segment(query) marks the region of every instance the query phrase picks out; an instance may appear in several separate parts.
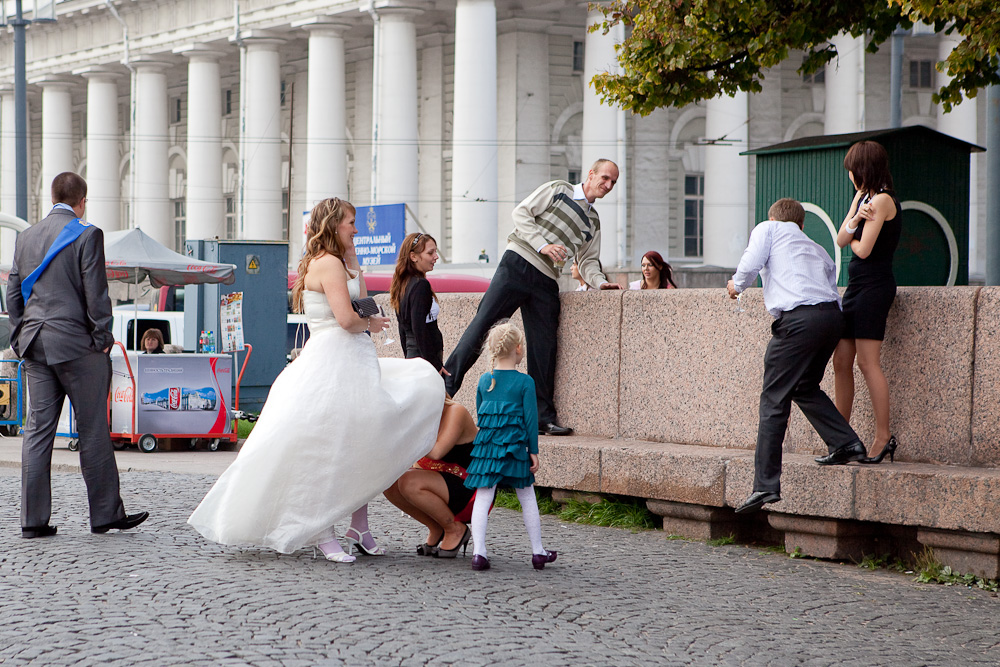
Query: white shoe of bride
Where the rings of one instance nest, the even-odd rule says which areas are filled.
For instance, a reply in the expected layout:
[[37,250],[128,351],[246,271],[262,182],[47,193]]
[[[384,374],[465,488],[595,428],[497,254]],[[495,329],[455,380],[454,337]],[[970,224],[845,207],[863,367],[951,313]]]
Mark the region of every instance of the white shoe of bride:
[[317,559],[317,552],[322,553],[325,559],[329,561],[345,563],[351,563],[355,561],[356,557],[348,553],[341,550],[329,553],[323,550],[321,546],[313,546],[313,559]]
[[[353,550],[356,546],[359,552],[371,556],[378,556],[385,555],[386,551],[385,548],[381,547],[374,543],[374,540],[371,535],[370,531],[359,532],[356,528],[350,527],[344,537],[348,543],[348,553],[353,553]],[[368,535],[372,540],[373,547],[369,548],[363,544],[364,535]],[[355,537],[350,536],[352,532]]]

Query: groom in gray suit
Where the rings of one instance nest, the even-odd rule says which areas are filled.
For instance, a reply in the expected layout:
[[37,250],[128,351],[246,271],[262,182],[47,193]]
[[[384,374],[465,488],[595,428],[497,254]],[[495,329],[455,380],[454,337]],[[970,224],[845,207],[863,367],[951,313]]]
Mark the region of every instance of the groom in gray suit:
[[28,384],[29,407],[22,448],[22,536],[26,538],[48,537],[56,534],[57,527],[49,525],[51,510],[50,465],[55,434],[64,399],[68,396],[76,413],[80,450],[80,465],[88,493],[91,529],[95,533],[134,528],[148,517],[148,512],[126,515],[120,495],[119,479],[107,418],[107,401],[111,376],[109,352],[115,340],[110,331],[112,312],[108,291],[102,230],[82,221],[86,204],[87,184],[81,176],[66,171],[52,181],[52,201],[55,206],[46,218],[18,235],[8,285],[8,302],[13,350],[23,359]]

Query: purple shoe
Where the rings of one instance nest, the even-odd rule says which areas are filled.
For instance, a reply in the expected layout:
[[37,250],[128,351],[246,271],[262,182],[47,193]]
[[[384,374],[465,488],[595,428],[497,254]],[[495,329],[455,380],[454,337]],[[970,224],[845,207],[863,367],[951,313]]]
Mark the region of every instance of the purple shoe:
[[543,554],[536,554],[532,556],[532,564],[535,570],[540,570],[544,569],[545,564],[553,562],[557,559],[557,552],[553,551],[547,551]]
[[490,563],[487,557],[482,556],[478,555],[474,555],[471,561],[471,566],[473,570],[480,571],[487,570],[491,568]]

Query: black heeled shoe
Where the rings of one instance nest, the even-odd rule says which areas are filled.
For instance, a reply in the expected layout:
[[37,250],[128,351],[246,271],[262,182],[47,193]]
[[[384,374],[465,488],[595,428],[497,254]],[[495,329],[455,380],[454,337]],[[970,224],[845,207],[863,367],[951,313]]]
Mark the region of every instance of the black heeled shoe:
[[888,454],[890,462],[894,462],[894,453],[898,446],[898,442],[893,434],[877,457],[868,457],[859,461],[859,463],[866,464],[880,464]]
[[463,556],[466,555],[468,543],[471,537],[471,531],[469,526],[465,526],[465,531],[461,540],[455,548],[447,550],[439,547],[434,555],[438,558],[448,558],[453,559],[457,557],[458,550],[461,548],[463,551]]
[[416,554],[423,556],[436,556],[438,552],[440,543],[444,540],[444,535],[443,531],[441,537],[433,544],[427,542],[417,545],[416,550]]

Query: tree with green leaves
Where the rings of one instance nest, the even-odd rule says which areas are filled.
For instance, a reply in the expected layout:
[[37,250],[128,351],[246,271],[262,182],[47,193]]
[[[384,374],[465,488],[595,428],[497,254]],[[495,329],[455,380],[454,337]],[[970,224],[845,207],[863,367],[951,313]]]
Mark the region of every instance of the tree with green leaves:
[[619,74],[598,74],[592,84],[605,101],[643,115],[664,106],[678,106],[740,91],[759,92],[767,69],[777,66],[795,49],[805,52],[799,72],[806,75],[817,71],[838,55],[831,39],[843,31],[855,37],[865,35],[869,52],[876,52],[897,27],[905,29],[920,21],[962,40],[938,69],[953,78],[933,96],[946,111],[966,97],[975,97],[980,87],[1000,83],[998,51],[1000,44],[1000,14],[993,0],[768,0],[615,0],[601,7],[606,19],[591,30],[606,30],[620,22],[626,27],[627,38],[618,47]]

